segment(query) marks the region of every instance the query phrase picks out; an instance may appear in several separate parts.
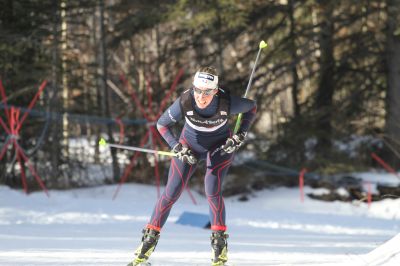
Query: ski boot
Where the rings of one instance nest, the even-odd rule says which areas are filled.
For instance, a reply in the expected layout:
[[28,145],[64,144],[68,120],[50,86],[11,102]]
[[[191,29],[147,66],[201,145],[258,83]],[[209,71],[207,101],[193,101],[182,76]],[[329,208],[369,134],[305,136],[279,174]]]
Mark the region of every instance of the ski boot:
[[211,265],[214,266],[220,266],[227,265],[226,263],[228,259],[227,254],[228,250],[227,239],[230,236],[224,231],[213,231],[210,238],[211,239],[212,253],[212,261]]
[[144,229],[143,228],[143,233],[142,242],[136,250],[134,254],[135,254],[135,259],[130,263],[126,266],[137,266],[142,265],[140,266],[151,265],[147,261],[150,256],[154,250],[158,242],[160,236],[160,232],[156,230],[148,228]]

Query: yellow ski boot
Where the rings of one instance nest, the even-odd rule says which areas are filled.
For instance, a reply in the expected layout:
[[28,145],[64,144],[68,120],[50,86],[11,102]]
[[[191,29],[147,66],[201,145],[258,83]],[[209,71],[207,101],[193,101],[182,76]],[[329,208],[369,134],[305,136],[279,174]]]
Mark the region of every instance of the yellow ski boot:
[[147,262],[147,261],[150,256],[154,250],[158,242],[160,236],[160,232],[156,230],[148,228],[147,228],[143,230],[143,235],[141,244],[138,247],[135,252],[135,259],[130,263],[126,266],[146,266],[151,264]]
[[213,231],[210,238],[211,239],[212,253],[212,261],[211,266],[222,266],[227,265],[226,263],[228,259],[227,254],[228,250],[227,239],[230,236],[224,231]]

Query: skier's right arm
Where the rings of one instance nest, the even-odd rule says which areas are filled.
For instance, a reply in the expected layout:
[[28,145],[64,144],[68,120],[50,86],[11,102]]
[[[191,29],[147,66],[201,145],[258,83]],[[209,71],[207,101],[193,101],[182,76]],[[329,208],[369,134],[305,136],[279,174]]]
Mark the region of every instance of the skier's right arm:
[[180,96],[160,117],[157,122],[157,129],[166,142],[167,142],[171,149],[173,148],[179,143],[177,139],[173,134],[171,130],[171,127],[182,119],[182,114],[180,106]]

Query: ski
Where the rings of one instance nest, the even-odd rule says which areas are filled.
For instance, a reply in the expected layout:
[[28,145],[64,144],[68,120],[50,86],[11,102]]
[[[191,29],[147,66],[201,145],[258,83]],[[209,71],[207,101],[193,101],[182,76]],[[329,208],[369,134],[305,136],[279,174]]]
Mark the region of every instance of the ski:
[[147,262],[142,262],[138,264],[133,262],[130,263],[126,266],[151,266],[151,263]]

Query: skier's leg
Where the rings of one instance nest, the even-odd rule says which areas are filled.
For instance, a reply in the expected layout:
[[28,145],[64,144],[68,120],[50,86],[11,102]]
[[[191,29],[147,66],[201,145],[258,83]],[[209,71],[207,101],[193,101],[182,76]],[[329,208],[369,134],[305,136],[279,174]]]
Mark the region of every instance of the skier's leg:
[[218,149],[217,151],[208,152],[207,161],[207,167],[204,184],[205,186],[205,193],[209,202],[210,212],[211,230],[219,230],[226,231],[225,218],[225,208],[224,201],[222,195],[222,183],[225,176],[231,164],[233,156],[232,154],[227,154],[221,155]]
[[171,165],[169,170],[169,174],[166,188],[156,204],[151,218],[145,229],[143,231],[142,241],[135,252],[135,259],[127,266],[134,266],[147,261],[147,260],[154,250],[160,236],[160,231],[167,219],[173,204],[177,201],[188,181],[197,166],[192,166],[185,163],[174,157],[171,161]]
[[176,158],[172,158],[171,162],[167,184],[165,189],[161,196],[158,200],[155,206],[149,224],[146,226],[157,230],[161,230],[167,219],[169,215],[171,209],[173,205],[178,199],[182,193],[188,181],[192,175],[197,165],[191,165],[187,164]]
[[205,191],[210,207],[210,217],[212,233],[211,235],[212,257],[212,265],[223,265],[227,260],[227,241],[228,235],[226,234],[225,209],[224,200],[222,194],[222,183],[232,162],[233,156],[232,154],[226,154],[222,155],[218,150],[209,152],[207,160],[207,169],[205,179]]

